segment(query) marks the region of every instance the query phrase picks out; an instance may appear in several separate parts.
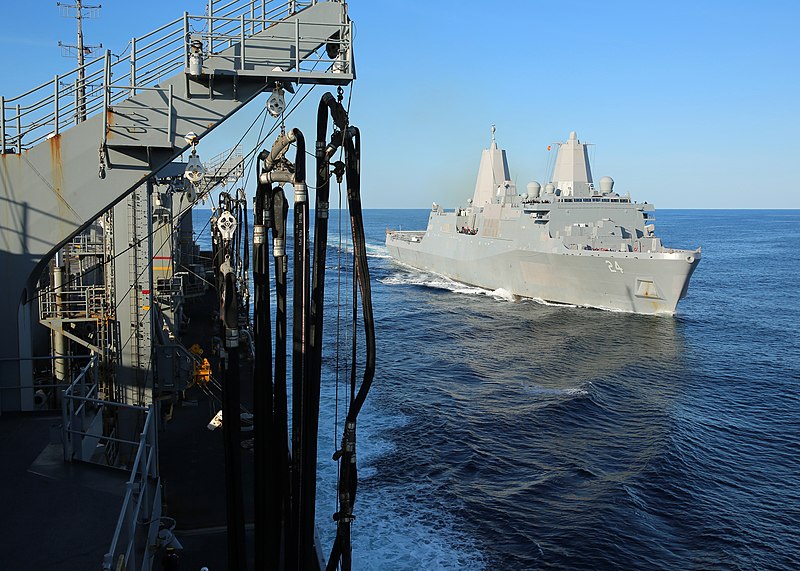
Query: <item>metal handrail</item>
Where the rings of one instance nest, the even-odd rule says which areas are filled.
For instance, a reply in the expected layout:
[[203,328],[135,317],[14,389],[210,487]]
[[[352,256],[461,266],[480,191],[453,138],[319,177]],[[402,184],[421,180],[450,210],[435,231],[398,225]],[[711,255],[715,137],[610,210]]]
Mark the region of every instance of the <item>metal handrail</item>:
[[[111,61],[110,51],[29,90],[10,99],[0,95],[0,154],[13,150],[18,153],[42,141],[60,133],[63,127],[80,121],[101,110],[108,109],[110,102],[108,92],[124,83],[130,85],[128,95],[135,95],[136,91],[160,79],[162,75],[179,68],[182,61],[188,61],[188,38],[186,32],[191,32],[190,22],[203,22],[204,31],[194,33],[206,37],[206,50],[213,53],[214,44],[249,39],[258,32],[279,21],[275,16],[295,13],[322,0],[314,0],[305,2],[272,0],[208,0],[206,16],[191,16],[187,14],[137,38],[133,38],[117,61]],[[239,23],[239,35],[224,38],[214,32],[215,28],[232,32]],[[94,82],[102,82],[101,89],[93,89]],[[82,70],[84,75],[82,82],[78,79]],[[117,95],[112,101],[118,101],[122,98]],[[31,119],[23,124],[23,117]],[[295,42],[299,47],[300,37]]]
[[[145,555],[134,552],[137,536],[137,525],[149,525],[160,516],[160,499],[158,467],[158,438],[155,411],[153,407],[143,407],[113,402],[93,397],[99,389],[96,379],[87,384],[90,373],[96,372],[99,361],[98,355],[94,355],[64,391],[62,408],[64,459],[70,461],[74,457],[73,437],[92,436],[85,430],[86,424],[87,405],[91,404],[100,407],[114,407],[145,412],[144,426],[138,440],[130,440],[110,435],[99,436],[102,440],[119,444],[129,444],[137,447],[135,458],[130,468],[131,474],[127,482],[125,495],[110,549],[104,558],[103,569],[112,569],[112,562],[121,555],[134,569],[137,558]],[[73,419],[81,418],[77,430],[73,425]],[[118,553],[118,548],[125,539],[123,552]]]
[[[87,364],[83,367],[70,385],[64,391],[62,403],[62,428],[64,432],[62,440],[64,457],[66,461],[71,461],[74,451],[72,444],[73,420],[80,411],[81,427],[85,426],[85,414],[86,410],[82,402],[76,410],[74,397],[76,391],[81,390],[81,396],[88,394],[92,391],[91,387],[87,391],[86,384],[86,379],[90,371],[96,372],[99,359],[98,355],[94,355]],[[97,387],[96,382],[92,386]]]
[[[123,568],[136,569],[143,561],[148,545],[142,553],[135,552],[137,525],[151,525],[156,518],[152,512],[156,510],[160,512],[160,506],[153,505],[160,499],[158,474],[157,451],[157,430],[153,407],[148,407],[143,429],[140,435],[136,456],[131,468],[131,474],[126,486],[126,491],[109,551],[105,554],[102,569],[110,571],[119,559],[124,560]],[[155,498],[150,494],[150,480],[155,491]]]
[[102,301],[105,297],[105,285],[84,285],[72,284],[68,287],[62,287],[58,293],[62,299],[56,302],[56,292],[54,288],[48,287],[41,299],[40,308],[40,319],[44,320],[54,318],[59,315],[66,319],[97,319],[102,309]]

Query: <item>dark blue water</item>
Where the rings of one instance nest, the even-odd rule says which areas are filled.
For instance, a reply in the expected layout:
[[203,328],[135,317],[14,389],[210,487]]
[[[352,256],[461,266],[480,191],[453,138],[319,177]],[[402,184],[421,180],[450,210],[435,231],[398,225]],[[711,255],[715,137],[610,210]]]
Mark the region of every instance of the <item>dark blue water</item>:
[[[393,263],[382,246],[385,227],[425,228],[427,210],[366,210],[379,353],[375,384],[359,423],[360,485],[353,528],[355,568],[363,569],[800,569],[800,272],[800,211],[658,211],[657,231],[668,247],[703,247],[703,258],[676,317],[651,317],[515,301],[502,293],[470,288]],[[333,533],[335,464],[328,460],[341,431],[341,422],[334,437],[335,345],[327,344],[318,516],[324,543],[329,546]],[[339,248],[329,249],[328,333],[336,339],[336,299],[350,300],[350,281],[336,278]],[[350,335],[342,324],[338,334],[343,342]]]

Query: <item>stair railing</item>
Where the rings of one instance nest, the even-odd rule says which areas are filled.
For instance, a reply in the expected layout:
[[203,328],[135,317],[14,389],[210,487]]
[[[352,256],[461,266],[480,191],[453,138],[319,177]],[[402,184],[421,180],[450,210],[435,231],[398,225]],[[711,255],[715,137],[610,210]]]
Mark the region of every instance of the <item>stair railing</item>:
[[[19,153],[59,134],[70,125],[81,121],[145,89],[167,90],[156,85],[188,65],[190,36],[205,38],[205,53],[210,55],[235,43],[250,39],[286,17],[323,0],[282,2],[278,0],[208,0],[207,14],[200,16],[184,15],[142,36],[132,39],[120,55],[108,52],[83,64],[83,80],[80,67],[55,75],[53,79],[14,97],[0,96],[0,153]],[[329,37],[334,30],[326,29],[311,37],[295,37],[292,52],[295,57],[285,63],[299,72],[301,46]],[[348,44],[351,30],[343,29],[340,35],[343,53],[350,53]],[[240,58],[243,68],[247,54],[242,53]],[[352,70],[351,54],[347,62],[347,69]],[[103,121],[104,136],[108,124]],[[333,60],[320,60],[329,63]]]
[[157,539],[156,535],[161,521],[161,486],[158,467],[156,409],[151,406],[146,409],[146,415],[130,477],[127,483],[125,495],[109,550],[104,556],[101,568],[105,571],[116,569],[149,569],[154,553],[153,547]]

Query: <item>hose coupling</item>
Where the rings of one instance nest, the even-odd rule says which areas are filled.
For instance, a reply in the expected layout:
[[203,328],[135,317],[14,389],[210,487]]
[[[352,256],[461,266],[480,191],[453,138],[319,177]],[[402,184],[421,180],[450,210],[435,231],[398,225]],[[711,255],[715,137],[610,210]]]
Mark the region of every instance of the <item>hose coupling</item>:
[[295,203],[302,203],[308,201],[308,193],[306,184],[303,182],[299,183],[294,183],[294,191],[295,189],[294,197]]
[[226,328],[225,333],[225,347],[230,349],[231,348],[237,348],[239,345],[239,330],[236,328]]
[[253,241],[254,245],[260,245],[266,242],[266,225],[254,225],[254,232]]

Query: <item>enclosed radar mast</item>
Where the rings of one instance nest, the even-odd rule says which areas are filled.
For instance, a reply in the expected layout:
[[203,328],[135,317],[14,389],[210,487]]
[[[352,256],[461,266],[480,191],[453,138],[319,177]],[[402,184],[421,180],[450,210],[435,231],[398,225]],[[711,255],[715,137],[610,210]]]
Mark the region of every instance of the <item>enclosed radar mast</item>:
[[498,148],[495,137],[496,127],[493,123],[491,127],[491,143],[489,148],[482,151],[481,160],[472,201],[473,207],[480,207],[492,203],[500,188],[503,194],[512,184],[505,150]]

